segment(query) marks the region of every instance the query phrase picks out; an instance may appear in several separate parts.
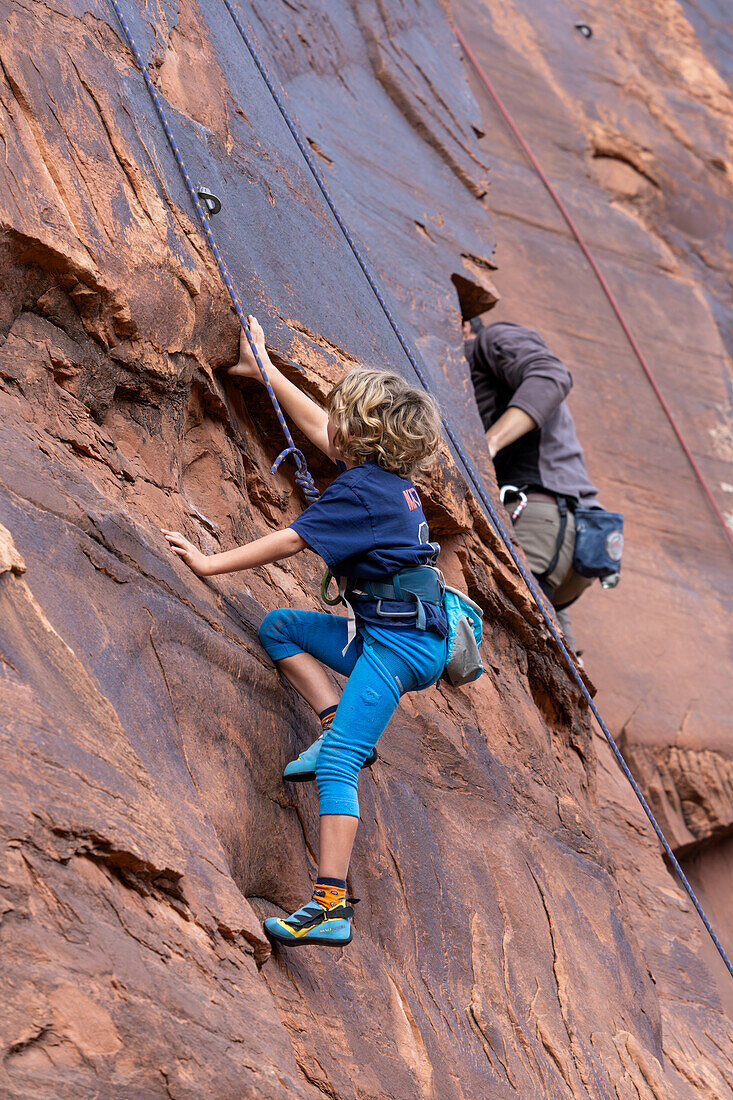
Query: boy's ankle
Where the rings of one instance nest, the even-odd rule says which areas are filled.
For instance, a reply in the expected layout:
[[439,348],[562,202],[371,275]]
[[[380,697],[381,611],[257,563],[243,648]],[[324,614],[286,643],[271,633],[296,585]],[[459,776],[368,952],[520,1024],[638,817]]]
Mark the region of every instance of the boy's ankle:
[[313,890],[313,900],[317,902],[326,910],[330,909],[345,902],[347,885],[345,880],[323,876],[319,876]]
[[319,712],[317,716],[321,723],[322,731],[325,732],[330,728],[337,709],[337,705],[332,705]]

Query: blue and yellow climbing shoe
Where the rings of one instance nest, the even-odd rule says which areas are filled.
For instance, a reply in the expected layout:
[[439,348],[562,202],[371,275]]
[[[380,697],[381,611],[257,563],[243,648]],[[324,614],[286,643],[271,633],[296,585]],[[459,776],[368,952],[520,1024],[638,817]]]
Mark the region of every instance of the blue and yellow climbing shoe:
[[283,778],[292,782],[309,781],[315,779],[315,769],[322,745],[325,732],[330,728],[337,709],[337,705],[331,705],[319,713],[318,717],[321,723],[323,733],[298,758],[287,765],[283,773]]
[[[324,732],[301,754],[287,765],[283,773],[283,779],[292,782],[300,782],[311,781],[315,779],[317,761],[323,744],[325,734],[330,728],[338,706],[332,705],[318,714]],[[361,766],[362,768],[371,767],[379,757],[375,747]]]
[[323,892],[321,887],[317,885],[314,891],[313,899],[285,919],[271,917],[264,920],[264,930],[270,940],[290,946],[301,946],[316,945],[336,947],[344,946],[351,942],[353,936],[351,920],[354,914],[353,904],[357,899],[341,897],[332,904],[324,906],[323,900],[319,900],[319,891]]
[[[283,779],[292,782],[300,782],[311,781],[315,779],[317,762],[324,739],[323,733],[301,754],[287,765],[283,773]],[[375,747],[360,768],[371,768],[378,758],[377,750]]]

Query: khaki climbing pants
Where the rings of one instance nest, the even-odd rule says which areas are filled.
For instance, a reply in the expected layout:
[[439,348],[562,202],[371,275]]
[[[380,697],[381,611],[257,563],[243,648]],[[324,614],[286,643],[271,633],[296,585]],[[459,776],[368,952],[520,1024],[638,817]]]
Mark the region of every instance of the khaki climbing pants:
[[[560,514],[557,504],[549,500],[535,499],[531,496],[513,527],[516,538],[523,550],[533,574],[540,575],[546,570],[555,554],[560,528]],[[592,578],[587,578],[577,573],[572,564],[575,541],[575,521],[573,513],[568,510],[566,531],[556,566],[547,582],[552,589],[552,603],[556,609],[565,607],[576,600],[592,583]],[[567,614],[561,614],[560,619],[562,628],[573,649],[577,649],[569,624]],[[516,505],[516,501],[506,503],[505,507],[510,516]]]

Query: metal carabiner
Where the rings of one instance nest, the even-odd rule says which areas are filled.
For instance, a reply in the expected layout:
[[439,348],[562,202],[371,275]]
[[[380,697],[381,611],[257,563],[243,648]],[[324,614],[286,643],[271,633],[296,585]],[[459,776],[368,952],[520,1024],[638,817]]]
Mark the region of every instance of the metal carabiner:
[[500,491],[500,500],[503,505],[505,502],[505,496],[510,493],[519,497],[519,503],[515,509],[511,514],[511,520],[514,524],[528,503],[528,499],[526,493],[517,487],[512,485],[504,485]]

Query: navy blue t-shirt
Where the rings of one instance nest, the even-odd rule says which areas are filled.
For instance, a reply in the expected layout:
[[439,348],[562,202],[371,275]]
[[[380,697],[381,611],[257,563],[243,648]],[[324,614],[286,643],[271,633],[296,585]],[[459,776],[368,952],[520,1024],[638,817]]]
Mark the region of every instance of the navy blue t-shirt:
[[[411,480],[385,470],[373,461],[339,473],[317,501],[310,505],[291,525],[306,543],[321,556],[334,576],[358,580],[386,580],[403,569],[433,563],[436,556],[435,545],[429,543],[426,521],[419,496]],[[376,615],[376,603],[360,602],[354,607],[359,617],[382,627],[386,625],[414,628],[414,620],[386,620]],[[436,605],[425,603],[428,628],[446,637],[447,623],[443,610]],[[394,611],[414,609],[414,603],[399,603],[389,609]]]

